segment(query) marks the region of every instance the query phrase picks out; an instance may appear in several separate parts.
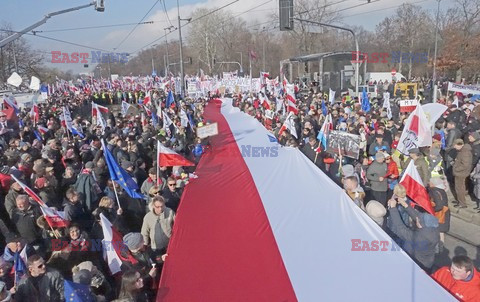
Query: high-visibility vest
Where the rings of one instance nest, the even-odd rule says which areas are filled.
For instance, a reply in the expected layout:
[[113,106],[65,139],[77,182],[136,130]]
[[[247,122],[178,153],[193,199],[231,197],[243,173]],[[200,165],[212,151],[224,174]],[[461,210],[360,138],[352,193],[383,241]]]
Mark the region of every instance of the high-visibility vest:
[[[444,176],[443,172],[442,161],[439,161],[433,169],[431,173],[431,177],[439,177]],[[425,157],[427,164],[428,162],[429,168],[430,166],[430,162],[427,157],[426,159]]]

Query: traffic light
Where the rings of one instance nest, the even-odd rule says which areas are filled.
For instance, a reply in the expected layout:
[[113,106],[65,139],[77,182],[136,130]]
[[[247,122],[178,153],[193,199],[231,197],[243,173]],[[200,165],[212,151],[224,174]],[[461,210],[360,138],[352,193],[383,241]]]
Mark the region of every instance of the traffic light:
[[99,12],[104,12],[105,8],[104,4],[104,0],[96,0],[95,6],[95,10]]
[[293,0],[279,0],[279,14],[280,26],[280,30],[283,31],[293,30],[294,28],[293,15],[294,15],[293,4]]

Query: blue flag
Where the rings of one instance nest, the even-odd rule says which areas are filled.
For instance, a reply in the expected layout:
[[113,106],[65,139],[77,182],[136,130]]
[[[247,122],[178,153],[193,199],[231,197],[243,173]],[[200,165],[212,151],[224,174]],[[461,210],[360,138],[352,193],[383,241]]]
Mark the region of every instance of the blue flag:
[[366,90],[365,86],[363,89],[362,98],[362,110],[365,112],[369,112],[371,108],[370,109],[370,104]]
[[324,116],[327,116],[328,112],[328,110],[326,106],[323,97],[322,100],[322,106],[321,104],[322,108],[322,112]]
[[158,118],[155,112],[152,109],[151,113],[152,123],[155,129],[157,127],[158,123]]
[[37,140],[40,140],[38,141],[43,142],[43,138],[42,137],[37,130],[34,130],[33,132]]
[[107,165],[109,170],[110,176],[112,180],[117,182],[127,193],[130,197],[135,198],[144,198],[144,196],[136,191],[138,189],[138,185],[126,171],[118,165],[113,156],[106,146],[104,142],[102,141],[103,150]]
[[172,92],[171,89],[168,93],[166,101],[166,108],[170,108],[171,104],[174,103],[175,103],[174,97]]
[[71,126],[70,131],[71,131],[73,135],[77,135],[81,138],[83,138],[81,139],[85,138],[85,136],[82,132],[78,130],[73,126]]
[[192,131],[194,131],[194,126],[195,124],[193,118],[191,114],[187,113],[187,114],[189,125]]
[[[16,252],[14,255],[14,268],[16,281],[18,282],[22,276],[23,276],[27,273],[27,269],[26,265],[21,256],[19,252]],[[21,252],[25,253],[25,249]]]
[[70,302],[92,302],[96,301],[94,300],[89,288],[89,285],[79,284],[81,283],[76,283],[66,280],[64,280],[64,290],[65,300]]

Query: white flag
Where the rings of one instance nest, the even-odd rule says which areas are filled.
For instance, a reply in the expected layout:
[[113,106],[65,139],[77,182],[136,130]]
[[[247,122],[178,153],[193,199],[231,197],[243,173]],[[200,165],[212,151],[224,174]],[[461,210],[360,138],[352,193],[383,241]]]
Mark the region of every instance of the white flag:
[[407,119],[406,123],[398,144],[397,150],[403,154],[407,155],[409,150],[415,148],[432,145],[432,133],[430,125],[424,112],[421,105],[417,105],[416,109],[413,111]]
[[29,88],[33,90],[38,90],[36,91],[40,90],[40,81],[37,77],[33,76],[32,75],[31,80]]
[[112,275],[117,273],[121,271],[122,260],[116,252],[112,247],[113,239],[113,231],[111,222],[102,214],[100,214],[101,224],[104,237],[102,241],[104,248],[104,256],[107,260],[108,265]]
[[284,131],[288,129],[291,135],[298,139],[297,132],[296,133],[295,123],[293,119],[294,113],[290,111],[285,121],[280,130],[278,135],[280,136]]
[[335,101],[335,91],[331,90],[330,88],[329,91],[329,103],[333,105]]
[[7,83],[16,87],[18,87],[20,86],[22,82],[22,78],[15,72],[13,72],[11,76],[7,79]]
[[171,131],[169,127],[173,123],[165,111],[163,111],[163,127],[169,136],[171,136]]
[[128,111],[131,106],[130,104],[124,101],[122,101],[121,109],[121,113],[124,118],[126,116]]
[[188,117],[186,113],[182,108],[180,112],[181,126],[185,128],[188,127],[188,123],[189,123]]
[[392,114],[390,100],[389,101],[390,95],[388,92],[385,92],[383,95],[384,100],[382,108],[386,108],[388,120],[392,118]]

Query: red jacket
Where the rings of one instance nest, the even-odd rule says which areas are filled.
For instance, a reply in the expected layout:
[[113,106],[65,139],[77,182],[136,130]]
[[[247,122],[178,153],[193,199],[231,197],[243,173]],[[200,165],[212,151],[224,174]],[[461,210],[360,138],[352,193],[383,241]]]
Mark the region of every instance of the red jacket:
[[10,175],[0,173],[0,182],[1,192],[2,190],[4,194],[7,194],[10,188],[11,182],[12,179]]
[[389,177],[393,175],[394,177],[391,179],[397,179],[399,177],[399,173],[397,165],[392,159],[388,165],[387,170],[387,175],[386,173],[385,177]]
[[461,301],[466,302],[470,302],[479,301],[480,293],[480,279],[479,272],[474,268],[472,280],[468,281],[455,280],[452,276],[450,271],[450,267],[446,266],[436,271],[432,276],[436,281],[446,289],[454,296]]

